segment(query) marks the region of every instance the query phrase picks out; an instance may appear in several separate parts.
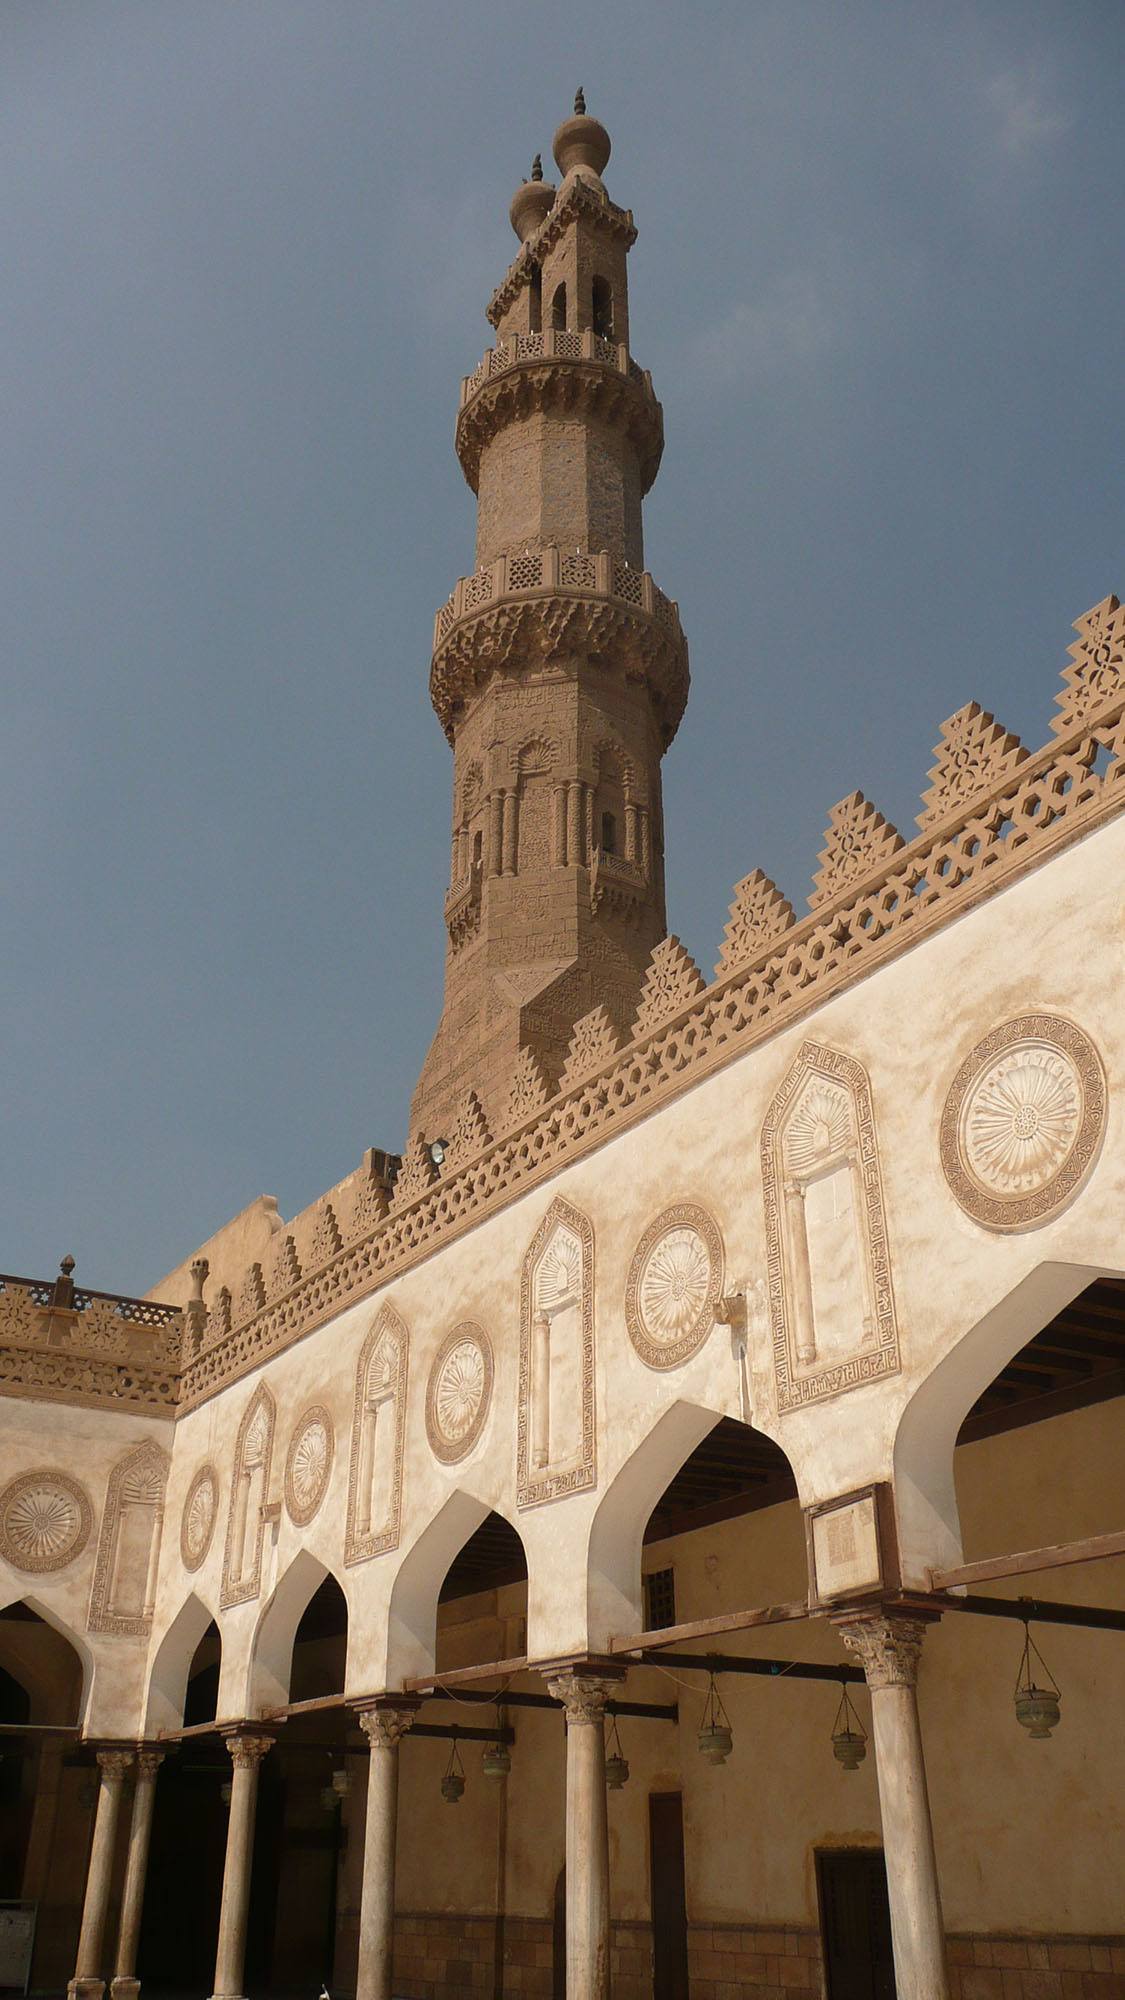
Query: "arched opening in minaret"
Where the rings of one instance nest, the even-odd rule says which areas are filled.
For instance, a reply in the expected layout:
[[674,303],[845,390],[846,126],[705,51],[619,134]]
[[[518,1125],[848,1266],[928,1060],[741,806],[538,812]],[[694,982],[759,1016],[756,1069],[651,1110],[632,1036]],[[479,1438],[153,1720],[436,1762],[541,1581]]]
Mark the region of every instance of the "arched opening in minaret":
[[594,275],[592,282],[592,322],[594,334],[606,337],[613,337],[613,293],[609,280],[602,276]]
[[603,811],[601,815],[600,838],[600,847],[603,854],[612,856],[617,854],[618,850],[617,841],[617,819],[615,813],[608,811]]
[[567,296],[565,283],[561,283],[555,288],[551,302],[551,324],[553,329],[557,331],[566,330],[567,324]]
[[542,330],[542,270],[537,264],[532,270],[529,285],[529,332],[536,333]]

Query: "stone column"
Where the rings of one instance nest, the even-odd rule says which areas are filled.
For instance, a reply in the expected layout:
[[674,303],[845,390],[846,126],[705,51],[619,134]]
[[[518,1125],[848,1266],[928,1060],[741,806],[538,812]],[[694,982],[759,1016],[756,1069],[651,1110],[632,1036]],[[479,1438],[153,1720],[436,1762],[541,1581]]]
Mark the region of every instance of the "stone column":
[[503,792],[497,788],[489,797],[488,853],[487,872],[490,877],[498,876],[502,869]]
[[845,1645],[862,1664],[870,1693],[898,2000],[950,2000],[941,1904],[917,1702],[917,1669],[926,1622],[908,1617],[880,1614],[842,1618],[837,1621]]
[[74,1977],[67,1986],[71,2000],[101,2000],[105,1983],[101,1975],[103,1939],[111,1886],[118,1819],[125,1780],[134,1757],[130,1750],[107,1749],[96,1752],[100,1775],[95,1821]]
[[240,2000],[242,1995],[259,1764],[273,1745],[273,1736],[246,1733],[229,1736],[224,1740],[232,1761],[232,1780],[213,1994],[213,2000]]
[[564,1704],[567,1728],[566,1826],[566,2000],[607,2000],[610,1993],[610,1932],[608,1838],[604,1730],[605,1704],[614,1681],[574,1668],[548,1678],[549,1692]]
[[569,865],[582,864],[585,858],[584,833],[583,786],[577,781],[571,781],[568,787],[567,802],[567,860]]
[[517,871],[518,825],[518,791],[513,787],[506,790],[504,794],[502,814],[502,872],[506,875],[514,875]]
[[355,2000],[391,2000],[394,1934],[396,1838],[400,1740],[414,1720],[414,1707],[385,1705],[363,1709],[357,1717],[370,1745]]
[[135,2000],[140,1988],[135,1973],[154,1805],[157,1776],[164,1752],[143,1748],[138,1751],[128,1853],[114,1974],[111,1984],[112,2000]]

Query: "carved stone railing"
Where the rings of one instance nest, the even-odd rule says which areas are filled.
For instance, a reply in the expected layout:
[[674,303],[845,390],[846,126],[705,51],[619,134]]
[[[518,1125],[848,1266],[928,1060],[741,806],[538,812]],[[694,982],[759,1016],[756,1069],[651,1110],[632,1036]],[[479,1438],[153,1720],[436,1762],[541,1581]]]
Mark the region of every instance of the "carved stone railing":
[[171,1417],[179,1399],[183,1315],[178,1307],[74,1287],[66,1276],[47,1282],[0,1275],[0,1394],[100,1407],[131,1408]]
[[879,868],[819,902],[811,915],[782,933],[567,1090],[561,1091],[528,1120],[376,1223],[283,1295],[226,1331],[188,1370],[184,1401],[193,1406],[525,1193],[565,1164],[602,1144],[911,946],[942,928],[1116,815],[1125,807],[1125,688],[1115,667],[1101,696],[1094,687],[1078,722],[885,860]]
[[472,374],[461,380],[460,407],[464,409],[485,383],[519,365],[547,360],[592,361],[609,367],[637,382],[649,396],[653,395],[651,375],[631,358],[626,345],[588,329],[581,332],[547,328],[541,332],[511,335],[486,352]]
[[672,632],[680,634],[678,607],[655,584],[650,572],[637,570],[608,552],[586,553],[564,550],[555,544],[518,555],[500,557],[492,564],[458,580],[451,595],[434,617],[434,650],[437,654],[461,621],[502,600],[528,596],[535,593],[611,598],[643,610]]
[[612,854],[596,846],[591,854],[590,873],[590,906],[595,913],[604,903],[626,912],[639,908],[647,901],[649,884],[644,870],[639,863],[624,856]]
[[552,411],[570,417],[579,406],[587,417],[616,427],[636,451],[642,491],[647,492],[656,478],[663,450],[663,414],[648,372],[631,359],[626,344],[593,331],[549,330],[509,335],[486,353],[473,373],[462,380],[454,444],[468,484],[478,492],[482,451],[510,423],[537,413]]

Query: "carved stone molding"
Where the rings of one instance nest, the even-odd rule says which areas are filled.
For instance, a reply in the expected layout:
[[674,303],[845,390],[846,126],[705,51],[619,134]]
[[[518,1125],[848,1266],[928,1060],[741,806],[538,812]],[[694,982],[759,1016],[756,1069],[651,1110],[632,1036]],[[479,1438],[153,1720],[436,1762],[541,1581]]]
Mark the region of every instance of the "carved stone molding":
[[425,1417],[428,1442],[435,1457],[444,1464],[454,1464],[464,1459],[478,1442],[489,1412],[494,1376],[494,1361],[491,1343],[485,1331],[473,1323],[461,1322],[446,1335],[432,1364],[427,1387]]
[[1095,1043],[1075,1024],[1055,1014],[1023,1014],[997,1027],[973,1049],[957,1071],[943,1109],[940,1141],[942,1168],[957,1202],[975,1221],[993,1230],[1021,1230],[1046,1222],[1071,1198],[1095,1162],[1105,1128],[1107,1097],[1104,1071]]
[[353,1415],[345,1541],[345,1563],[353,1564],[387,1552],[398,1545],[401,1527],[406,1398],[408,1375],[409,1334],[404,1323],[391,1306],[383,1305],[363,1345],[357,1365]]
[[225,1746],[236,1769],[255,1768],[273,1747],[275,1738],[271,1735],[239,1734],[224,1737]]
[[306,1409],[295,1424],[288,1449],[284,1478],[284,1496],[287,1510],[295,1526],[305,1526],[314,1518],[325,1496],[333,1463],[335,1436],[331,1415],[324,1406],[318,1404]]
[[415,1708],[398,1708],[390,1706],[380,1706],[361,1710],[357,1715],[358,1724],[368,1738],[372,1748],[394,1749],[415,1721]]
[[563,1705],[568,1728],[575,1725],[602,1725],[607,1701],[619,1685],[618,1681],[582,1673],[576,1669],[566,1669],[546,1679],[549,1693]]
[[135,1636],[147,1633],[151,1628],[169,1458],[153,1440],[146,1440],[122,1457],[111,1473],[101,1522],[88,1621],[89,1630]]
[[517,1505],[526,1508],[596,1486],[594,1330],[594,1230],[589,1218],[560,1196],[550,1204],[525,1256],[521,1276],[521,1332],[517,1414]]
[[625,1323],[629,1337],[640,1358],[652,1369],[669,1369],[682,1365],[704,1344],[713,1326],[723,1289],[723,1251],[720,1233],[711,1215],[700,1206],[685,1202],[667,1208],[651,1222],[640,1239],[630,1265],[625,1292]]
[[898,1372],[900,1355],[880,1167],[869,1079],[863,1066],[848,1054],[806,1041],[772,1101],[761,1131],[761,1158],[765,1212],[769,1298],[779,1409],[784,1412]]
[[[664,443],[662,411],[643,372],[621,372],[617,366],[615,348],[613,361],[583,355],[524,355],[482,377],[459,413],[454,444],[467,482],[474,493],[478,490],[482,452],[508,424],[545,413],[604,424],[622,432],[637,454],[642,494],[650,490],[659,469]],[[537,336],[518,336],[523,346]],[[495,351],[506,355],[513,342]]]
[[66,1473],[51,1467],[22,1473],[0,1490],[0,1554],[15,1568],[29,1574],[43,1574],[63,1569],[81,1554],[89,1539],[94,1514],[86,1489]]
[[926,1630],[926,1621],[902,1617],[878,1616],[877,1617],[834,1620],[844,1644],[863,1667],[868,1687],[873,1691],[892,1686],[916,1687],[921,1650]]
[[209,1461],[197,1469],[189,1486],[182,1511],[180,1531],[180,1549],[183,1568],[194,1573],[201,1567],[210,1549],[218,1511],[219,1484],[218,1472]]
[[221,1608],[256,1598],[260,1590],[266,1507],[268,1503],[276,1411],[275,1400],[263,1382],[250,1400],[241,1421],[235,1447],[220,1597]]

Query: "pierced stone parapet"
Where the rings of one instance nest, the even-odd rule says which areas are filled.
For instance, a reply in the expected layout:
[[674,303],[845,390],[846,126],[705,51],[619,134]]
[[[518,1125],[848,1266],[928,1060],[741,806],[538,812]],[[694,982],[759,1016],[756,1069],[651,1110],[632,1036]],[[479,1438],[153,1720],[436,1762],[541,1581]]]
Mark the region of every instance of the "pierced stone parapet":
[[494,673],[531,671],[560,655],[578,653],[602,658],[621,668],[627,678],[645,680],[660,714],[664,745],[671,743],[686,704],[689,680],[686,642],[675,603],[657,588],[649,571],[638,571],[609,552],[570,552],[552,544],[515,556],[502,556],[493,564],[461,579],[436,616],[430,690],[433,706],[451,743],[457,714]]
[[511,335],[486,352],[476,370],[463,380],[454,444],[466,479],[474,493],[478,491],[481,455],[487,444],[510,422],[544,411],[576,412],[619,427],[637,451],[643,492],[648,492],[658,473],[664,442],[662,408],[653,391],[651,375],[632,360],[624,343],[587,329],[583,332],[549,329],[541,332]]
[[57,1304],[58,1283],[0,1276],[0,1393],[88,1406],[143,1409],[152,1414],[171,1416],[178,1402],[184,1317],[179,1307],[69,1287],[64,1305]]

